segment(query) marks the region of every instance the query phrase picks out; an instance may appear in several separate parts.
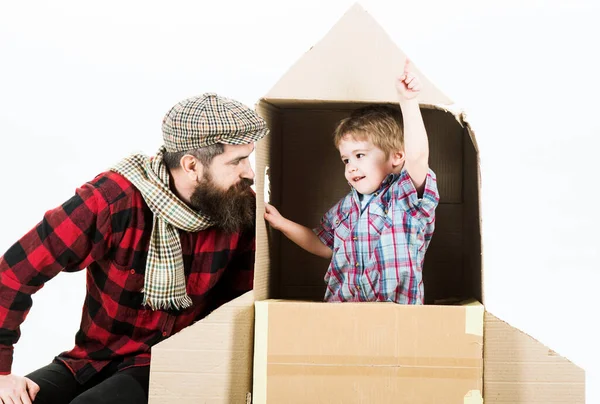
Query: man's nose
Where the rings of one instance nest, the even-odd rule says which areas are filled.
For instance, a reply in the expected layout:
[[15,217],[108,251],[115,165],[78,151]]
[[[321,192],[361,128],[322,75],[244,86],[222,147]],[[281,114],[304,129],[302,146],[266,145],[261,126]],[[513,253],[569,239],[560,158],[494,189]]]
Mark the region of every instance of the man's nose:
[[254,180],[255,176],[255,174],[251,167],[249,165],[248,168],[243,172],[242,177],[247,179]]

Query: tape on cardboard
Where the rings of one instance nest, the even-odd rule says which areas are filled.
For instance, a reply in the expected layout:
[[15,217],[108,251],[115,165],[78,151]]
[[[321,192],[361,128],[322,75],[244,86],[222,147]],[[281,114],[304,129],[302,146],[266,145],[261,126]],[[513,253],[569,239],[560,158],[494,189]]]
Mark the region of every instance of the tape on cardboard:
[[[316,376],[371,376],[375,377],[388,376],[408,378],[431,378],[442,379],[479,380],[482,376],[482,359],[466,358],[444,358],[424,357],[420,358],[410,357],[405,358],[391,357],[342,356],[344,357],[323,355],[307,356],[285,355],[270,355],[268,361],[267,378],[271,376],[294,376],[310,374]],[[374,364],[374,359],[378,360]]]
[[481,304],[477,302],[477,303],[465,305],[465,333],[482,337],[483,336],[484,320],[484,308]]
[[464,400],[464,404],[483,404],[483,398],[480,390],[471,390],[465,395]]

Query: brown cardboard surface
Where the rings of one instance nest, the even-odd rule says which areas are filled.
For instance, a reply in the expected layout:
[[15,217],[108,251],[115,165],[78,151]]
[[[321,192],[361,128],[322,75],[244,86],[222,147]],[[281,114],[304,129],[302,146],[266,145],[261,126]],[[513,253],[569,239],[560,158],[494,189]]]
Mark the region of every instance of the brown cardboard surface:
[[470,290],[474,296],[481,296],[481,301],[485,303],[485,294],[482,287],[484,274],[482,251],[481,228],[481,218],[480,189],[481,185],[480,174],[480,168],[477,143],[469,123],[463,119],[465,137],[470,140],[463,142],[464,163],[463,170],[463,182],[465,185],[463,192],[464,197],[462,206],[463,212],[462,216],[464,233],[463,244],[469,248],[463,248],[463,264],[465,269],[465,273],[470,274],[471,283],[466,285],[461,294],[464,295]]
[[[336,121],[366,103],[389,103],[395,100],[384,81],[372,82],[373,77],[386,77],[405,58],[404,54],[389,43],[387,38],[362,9],[353,7],[321,42],[304,55],[258,104],[278,108],[277,127],[281,142],[280,156],[272,154],[266,160],[280,158],[276,167],[280,170],[278,179],[271,184],[279,200],[279,209],[291,219],[309,226],[316,225],[322,214],[349,189],[342,176],[336,151],[331,145],[331,133]],[[437,97],[425,95],[420,101],[430,141],[430,164],[438,176],[441,199],[436,218],[436,230],[425,261],[424,278],[427,302],[456,297],[474,297],[484,302],[482,255],[479,152],[474,133],[462,111]],[[328,262],[305,253],[277,233],[271,233],[269,241],[277,245],[276,261],[271,262],[271,277],[276,277],[277,285],[270,290],[269,298],[320,300],[324,290],[322,279]],[[517,395],[528,396],[528,382],[518,383],[525,376],[516,378],[511,390]],[[570,402],[570,392],[556,387],[553,391],[555,402]],[[349,57],[354,61],[369,60],[370,66],[348,63],[343,66],[336,64],[336,59]],[[485,380],[494,380],[501,370],[492,366],[486,370]],[[356,34],[368,38],[377,37],[382,46],[366,45]],[[470,394],[464,402],[478,402],[482,398],[477,394]],[[432,85],[430,94],[444,95]],[[493,344],[486,352],[490,354],[499,348]],[[541,369],[530,368],[533,379]],[[583,374],[577,374],[577,383],[583,383]],[[335,76],[329,73],[328,66],[334,66]],[[328,315],[320,309],[315,315]],[[310,151],[310,157],[306,157],[305,151]]]
[[533,338],[486,312],[485,317],[484,344],[484,397],[486,401],[501,404],[537,404],[562,403],[577,404],[585,402],[585,374],[583,370],[559,355]]
[[[377,22],[359,5],[355,3],[332,28],[323,39],[316,44],[298,60],[267,94],[265,98],[287,100],[329,100],[379,102],[395,102],[396,98],[393,82],[399,70],[404,65],[405,55],[390,38]],[[417,69],[415,73],[421,77],[423,88],[419,99],[422,104],[452,104],[451,100],[438,89]]]
[[254,318],[254,294],[249,292],[221,307],[193,326],[187,328],[153,347],[150,375],[149,404],[167,403],[186,404],[207,403],[216,404],[245,403],[247,394],[251,391]]
[[257,348],[255,354],[254,403],[463,403],[467,395],[474,391],[481,392],[482,370],[483,306],[476,302],[468,306],[407,306],[388,303],[359,303],[335,304],[268,300],[256,303],[256,334]]
[[[314,227],[323,213],[349,190],[330,136],[336,120],[363,104],[396,102],[392,82],[406,57],[361,6],[353,6],[323,40],[306,53],[256,105],[257,112],[266,119],[272,133],[257,144],[256,158],[257,220],[257,244],[254,291],[216,310],[210,316],[153,348],[150,387],[150,403],[245,403],[252,382],[253,301],[276,298],[322,300],[327,261],[310,256],[267,227],[262,218],[264,210],[265,172],[269,167],[272,203],[291,219]],[[299,394],[288,401],[270,397],[271,402],[318,403],[305,395],[338,393],[330,403],[408,402],[481,403],[481,375],[474,380],[472,349],[481,349],[481,341],[468,347],[460,342],[482,340],[475,330],[482,329],[470,307],[404,306],[389,304],[332,305],[317,303],[282,305],[267,304],[266,316],[257,316],[254,373],[254,403],[265,402],[267,395],[295,390]],[[424,88],[419,99],[430,140],[430,164],[438,176],[441,201],[437,211],[436,230],[425,260],[424,279],[427,302],[456,297],[473,297],[485,304],[483,286],[479,154],[474,134],[462,112],[419,71]],[[584,372],[516,329],[486,314],[484,372],[486,402],[511,403],[583,403]],[[390,324],[380,320],[394,318],[394,333],[386,333]],[[402,395],[408,389],[424,393],[417,396]],[[402,393],[385,394],[400,385]],[[453,317],[463,309],[463,320]]]
[[265,198],[278,207],[280,203],[280,194],[277,188],[264,189],[267,175],[271,184],[277,184],[281,182],[282,168],[281,155],[282,122],[279,109],[267,103],[261,103],[256,106],[257,111],[268,124],[270,133],[256,144],[255,163],[255,179],[257,194],[256,247],[254,285],[254,293],[257,300],[262,300],[274,294],[279,283],[279,277],[277,271],[272,270],[272,263],[279,262],[280,249],[278,237],[272,237],[263,218],[263,214],[265,210]]

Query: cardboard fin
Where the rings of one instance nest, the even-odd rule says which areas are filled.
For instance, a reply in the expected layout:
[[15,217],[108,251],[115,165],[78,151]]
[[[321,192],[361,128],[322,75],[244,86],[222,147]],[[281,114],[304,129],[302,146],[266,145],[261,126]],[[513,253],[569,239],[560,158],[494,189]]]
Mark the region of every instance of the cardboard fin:
[[249,292],[222,306],[203,319],[153,347],[152,351],[151,374],[149,396],[149,404],[189,404],[203,402],[217,404],[244,403],[252,385],[252,366],[254,322],[253,292]]
[[504,322],[486,311],[485,316],[484,347],[484,402],[520,404],[529,404],[568,403],[572,404],[585,403],[585,371],[528,335]]

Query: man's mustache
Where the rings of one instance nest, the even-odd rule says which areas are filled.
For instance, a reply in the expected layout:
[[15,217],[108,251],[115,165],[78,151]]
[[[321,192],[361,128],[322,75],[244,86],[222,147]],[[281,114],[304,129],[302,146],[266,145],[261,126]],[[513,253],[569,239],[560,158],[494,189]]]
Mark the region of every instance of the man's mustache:
[[243,191],[249,189],[253,184],[254,186],[254,180],[246,178],[239,180],[238,184],[236,184],[236,188],[238,188],[238,190]]

